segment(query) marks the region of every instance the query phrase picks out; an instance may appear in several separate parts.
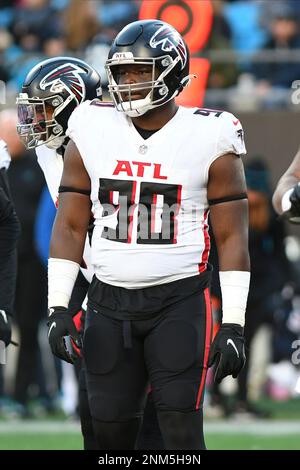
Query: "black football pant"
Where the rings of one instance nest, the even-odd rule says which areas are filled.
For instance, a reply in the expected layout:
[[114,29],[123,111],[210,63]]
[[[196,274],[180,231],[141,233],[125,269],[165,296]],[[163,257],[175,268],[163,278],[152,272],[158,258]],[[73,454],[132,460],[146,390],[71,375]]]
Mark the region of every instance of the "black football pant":
[[[143,421],[136,448],[136,449],[155,450],[160,450],[164,449],[164,445],[161,432],[159,427],[156,409],[155,410],[151,392],[148,393]],[[80,371],[79,380],[79,411],[81,426],[81,430],[84,443],[84,450],[98,450],[98,444],[96,439],[93,425],[93,421],[91,416],[86,386],[85,370],[83,366]]]
[[205,289],[173,305],[167,312],[159,313],[149,319],[122,321],[102,314],[101,309],[97,310],[88,306],[84,339],[84,355],[85,359],[88,396],[94,431],[100,449],[134,449],[140,429],[150,379],[153,400],[157,410],[159,423],[166,450],[205,449],[202,420],[202,404],[211,336],[211,313],[209,291]]
[[[75,365],[76,374],[78,378],[79,386],[78,404],[81,427],[85,450],[98,450],[98,445],[94,431],[87,394],[86,379],[84,361],[78,360]],[[157,414],[150,394],[149,393],[142,428],[139,437],[139,441],[137,445],[137,449],[146,449],[150,450],[155,449],[163,449],[164,446],[157,418]],[[83,302],[88,289],[89,284],[80,271],[76,281],[69,306],[70,311],[74,314],[81,310],[81,306]]]

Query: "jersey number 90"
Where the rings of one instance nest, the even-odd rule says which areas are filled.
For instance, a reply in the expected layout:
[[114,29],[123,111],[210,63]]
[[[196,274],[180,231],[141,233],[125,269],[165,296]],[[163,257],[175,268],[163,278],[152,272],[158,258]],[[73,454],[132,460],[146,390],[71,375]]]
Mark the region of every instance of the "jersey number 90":
[[[142,182],[138,188],[137,182],[133,180],[125,180],[101,178],[99,182],[99,199],[103,209],[102,217],[108,217],[107,221],[115,219],[114,215],[117,215],[117,223],[113,229],[109,224],[103,228],[102,237],[114,241],[126,243],[131,243],[136,233],[136,243],[141,244],[172,244],[177,243],[177,217],[179,212],[181,200],[181,185],[150,182]],[[140,192],[137,198],[137,188]]]

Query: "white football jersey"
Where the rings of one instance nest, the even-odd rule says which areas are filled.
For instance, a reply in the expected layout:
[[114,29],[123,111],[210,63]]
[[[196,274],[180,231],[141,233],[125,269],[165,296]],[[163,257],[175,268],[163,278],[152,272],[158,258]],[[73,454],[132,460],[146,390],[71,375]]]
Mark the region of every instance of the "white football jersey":
[[35,148],[38,163],[42,170],[44,174],[47,186],[54,204],[57,206],[58,196],[58,190],[60,183],[63,171],[63,157],[54,150],[49,148],[45,145],[42,145]]
[[[63,170],[63,160],[62,156],[52,149],[49,149],[46,145],[42,145],[35,148],[39,166],[40,166],[44,174],[47,185],[52,199],[56,207],[57,207],[59,193],[58,192],[62,176]],[[93,276],[93,269],[91,263],[91,250],[88,238],[87,237],[85,244],[83,258],[87,268],[81,268],[81,270],[86,279],[90,283]]]
[[141,288],[161,284],[196,275],[206,269],[209,252],[207,184],[210,165],[219,157],[230,152],[239,155],[246,153],[241,123],[231,114],[226,112],[180,107],[174,117],[162,128],[147,139],[143,139],[130,120],[125,114],[117,112],[111,104],[96,100],[83,103],[74,111],[69,121],[68,135],[76,143],[91,181],[91,198],[95,220],[92,244],[92,263],[97,277],[103,282],[127,288]]

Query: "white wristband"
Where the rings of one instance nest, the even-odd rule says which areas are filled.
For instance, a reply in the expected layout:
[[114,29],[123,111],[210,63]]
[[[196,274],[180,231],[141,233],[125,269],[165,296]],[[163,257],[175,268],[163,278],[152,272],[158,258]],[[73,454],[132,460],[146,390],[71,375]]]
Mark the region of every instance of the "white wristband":
[[80,267],[78,263],[69,260],[54,258],[50,258],[48,261],[48,308],[57,306],[68,307],[69,302],[72,292]]
[[287,190],[284,194],[281,200],[281,207],[283,212],[290,210],[291,206],[290,196],[294,189],[295,188],[290,188],[292,189]]
[[222,323],[235,323],[244,326],[245,322],[245,316],[250,280],[250,272],[244,271],[223,271],[219,273],[222,296],[222,310],[223,314]]

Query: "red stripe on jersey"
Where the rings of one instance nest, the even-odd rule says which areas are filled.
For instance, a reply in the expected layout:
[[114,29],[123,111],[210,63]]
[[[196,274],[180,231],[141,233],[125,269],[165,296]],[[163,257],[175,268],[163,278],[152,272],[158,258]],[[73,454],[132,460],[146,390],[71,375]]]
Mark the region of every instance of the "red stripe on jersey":
[[157,194],[153,194],[152,198],[151,213],[151,234],[154,234],[155,230],[155,218],[156,212],[157,198]]
[[207,220],[209,209],[207,209],[204,214],[203,229],[205,246],[202,255],[201,263],[199,265],[199,272],[201,273],[205,271],[207,266],[207,264],[210,248],[210,237],[208,231],[208,227]]
[[132,235],[133,223],[133,219],[135,207],[135,202],[136,188],[137,182],[135,181],[133,181],[133,187],[132,192],[131,203],[129,209],[129,219],[128,236],[127,243],[131,243]]
[[204,289],[205,307],[205,315],[206,321],[205,334],[204,355],[203,368],[200,381],[200,385],[198,391],[196,405],[196,411],[200,408],[206,377],[207,371],[207,367],[211,342],[212,320],[212,314],[210,297],[209,288]]
[[179,211],[181,203],[181,199],[182,187],[181,185],[178,185],[177,200],[176,212],[173,214],[172,218],[174,222],[174,236],[172,242],[174,244],[178,243],[177,242],[178,226],[178,222],[177,218]]

